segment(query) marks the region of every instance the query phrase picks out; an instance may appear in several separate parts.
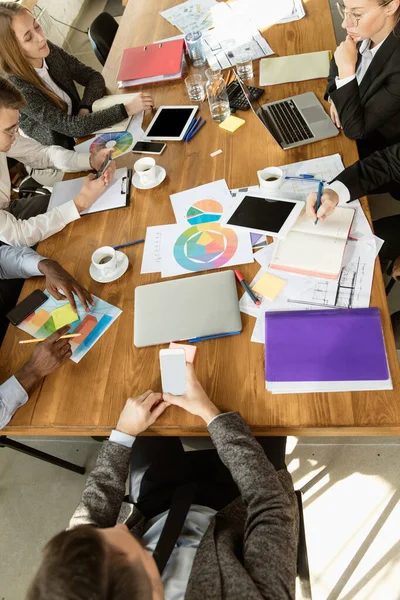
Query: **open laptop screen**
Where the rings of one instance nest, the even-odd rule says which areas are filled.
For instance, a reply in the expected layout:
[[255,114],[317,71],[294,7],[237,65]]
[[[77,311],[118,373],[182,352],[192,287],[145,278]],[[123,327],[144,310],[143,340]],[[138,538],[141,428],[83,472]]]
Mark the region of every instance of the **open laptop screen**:
[[237,80],[248,103],[253,112],[270,134],[280,147],[282,147],[279,137],[275,134],[271,123],[268,123],[268,117],[265,110],[262,107],[258,100],[251,97],[251,93],[247,86],[243,81],[238,75],[236,71],[234,71]]

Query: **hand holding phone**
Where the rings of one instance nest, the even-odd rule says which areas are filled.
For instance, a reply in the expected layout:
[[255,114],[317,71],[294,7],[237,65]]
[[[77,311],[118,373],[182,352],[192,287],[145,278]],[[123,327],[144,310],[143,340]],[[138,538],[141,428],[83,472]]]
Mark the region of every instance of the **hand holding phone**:
[[113,154],[112,150],[111,150],[105,159],[100,168],[96,173],[95,175],[95,179],[99,179],[106,171],[109,167],[112,161],[112,154]]

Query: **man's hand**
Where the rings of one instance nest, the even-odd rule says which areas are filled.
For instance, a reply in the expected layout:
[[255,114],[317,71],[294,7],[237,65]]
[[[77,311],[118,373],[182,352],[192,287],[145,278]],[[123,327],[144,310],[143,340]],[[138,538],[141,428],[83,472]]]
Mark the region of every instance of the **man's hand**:
[[208,424],[212,419],[221,412],[208,397],[197,378],[195,373],[193,364],[187,362],[186,367],[186,377],[187,381],[185,393],[181,396],[175,396],[168,393],[163,394],[163,398],[169,403],[181,407],[190,413],[200,417]]
[[105,148],[95,153],[90,155],[90,165],[93,170],[98,171],[110,153],[110,149],[109,148]]
[[396,280],[396,281],[400,281],[400,257],[397,257],[394,263],[392,271],[392,278]]
[[78,115],[81,116],[85,116],[89,114],[90,114],[90,113],[89,109],[85,108],[81,108],[78,112]]
[[125,108],[129,116],[132,116],[146,110],[154,108],[154,101],[151,95],[147,93],[142,92],[135,98],[125,105]]
[[24,388],[28,394],[41,379],[55,370],[67,361],[70,357],[72,353],[71,347],[68,339],[58,339],[69,331],[69,325],[67,325],[60,329],[47,338],[44,342],[39,343],[35,348],[30,359],[15,375],[16,378]]
[[335,61],[338,69],[339,80],[355,74],[358,52],[356,42],[351,36],[347,35],[346,40],[342,42],[337,48],[334,54]]
[[89,208],[99,197],[112,180],[114,176],[116,167],[115,166],[114,160],[104,174],[96,180],[94,174],[89,174],[84,180],[81,191],[74,200],[74,202],[79,213],[80,213]]
[[128,434],[132,436],[136,436],[151,426],[170,404],[162,400],[162,393],[155,393],[149,390],[138,397],[128,399],[120,415],[116,428],[117,431]]
[[84,288],[65,270],[55,261],[49,259],[45,259],[39,262],[38,268],[46,278],[46,287],[50,294],[57,300],[62,300],[66,298],[69,302],[74,310],[76,310],[76,304],[73,293],[77,295],[79,299],[86,311],[90,311],[90,307],[96,304],[91,294]]
[[337,128],[341,129],[341,124],[339,116],[336,108],[333,102],[331,100],[330,102],[330,115],[331,119]]
[[306,206],[306,212],[307,216],[314,220],[319,219],[324,220],[333,213],[339,201],[339,196],[335,191],[327,189],[323,193],[321,197],[321,204],[318,212],[315,211],[317,200],[317,194],[318,193],[314,192],[307,197]]

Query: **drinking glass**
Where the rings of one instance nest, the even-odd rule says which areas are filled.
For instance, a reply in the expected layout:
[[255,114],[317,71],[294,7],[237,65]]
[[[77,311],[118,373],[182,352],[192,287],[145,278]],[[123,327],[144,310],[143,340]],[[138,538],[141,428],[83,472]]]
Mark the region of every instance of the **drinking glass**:
[[253,78],[253,73],[252,54],[251,50],[244,49],[238,51],[235,55],[235,59],[236,63],[237,71],[240,78],[245,81]]
[[193,74],[186,78],[185,82],[188,94],[191,101],[196,102],[202,102],[205,98],[205,92],[204,81],[201,74]]

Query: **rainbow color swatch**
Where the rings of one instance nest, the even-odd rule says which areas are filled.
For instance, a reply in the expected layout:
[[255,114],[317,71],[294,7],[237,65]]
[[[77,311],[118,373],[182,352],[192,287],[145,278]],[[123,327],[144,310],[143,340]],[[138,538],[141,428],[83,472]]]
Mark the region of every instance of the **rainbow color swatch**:
[[[78,319],[73,322],[68,333],[81,333],[79,338],[70,339],[72,351],[71,360],[77,364],[122,312],[119,308],[113,306],[98,298],[94,297],[95,302],[95,306],[87,313],[76,296],[74,296],[77,305]],[[48,299],[45,303],[18,325],[19,328],[37,338],[47,337],[52,334],[55,330],[52,314],[54,311],[68,304],[65,300],[57,301],[45,290]]]
[[122,132],[110,133],[104,133],[96,137],[92,142],[89,149],[90,153],[96,153],[103,149],[108,148],[113,151],[112,158],[114,159],[128,150],[133,143],[133,137],[131,133],[127,131]]
[[222,227],[218,222],[223,214],[223,206],[215,200],[200,200],[191,206],[187,212],[187,220],[192,226],[181,234],[176,241],[173,251],[176,262],[183,268],[190,271],[200,271],[220,268],[228,262],[234,255],[238,247],[238,239],[234,230],[228,227]]

